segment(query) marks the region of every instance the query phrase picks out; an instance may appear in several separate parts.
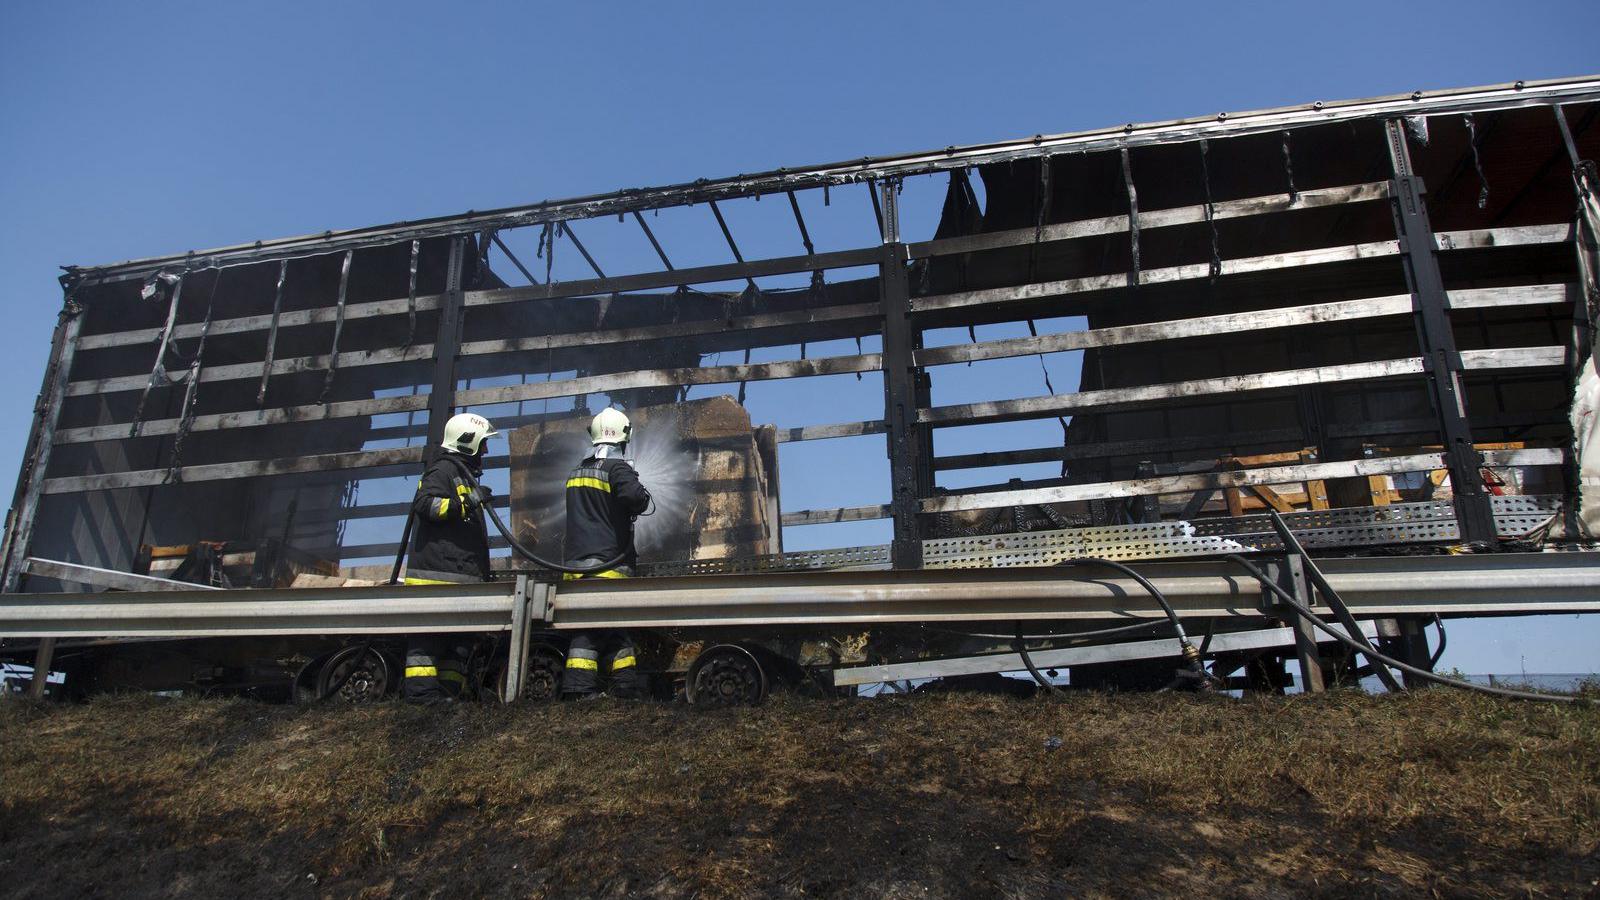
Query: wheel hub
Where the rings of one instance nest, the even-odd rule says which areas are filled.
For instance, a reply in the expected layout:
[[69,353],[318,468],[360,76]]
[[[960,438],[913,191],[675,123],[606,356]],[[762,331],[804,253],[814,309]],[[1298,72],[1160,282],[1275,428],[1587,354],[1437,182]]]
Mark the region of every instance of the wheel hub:
[[694,695],[696,704],[717,707],[740,705],[752,705],[760,702],[765,693],[765,681],[757,664],[741,651],[719,652],[705,661],[695,674]]

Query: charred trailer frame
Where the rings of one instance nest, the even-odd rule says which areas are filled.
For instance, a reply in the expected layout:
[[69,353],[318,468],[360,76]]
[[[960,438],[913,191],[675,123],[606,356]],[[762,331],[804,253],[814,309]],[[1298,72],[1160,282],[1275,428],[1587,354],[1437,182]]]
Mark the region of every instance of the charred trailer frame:
[[[25,574],[30,557],[127,570],[143,544],[272,539],[344,562],[392,555],[393,543],[346,540],[350,523],[399,522],[404,503],[361,503],[361,481],[413,473],[452,411],[491,408],[505,426],[579,413],[591,393],[631,406],[668,402],[691,387],[834,375],[882,372],[883,414],[862,421],[777,426],[780,443],[883,435],[890,479],[875,503],[782,514],[785,526],[890,518],[892,566],[915,570],[953,515],[1095,503],[1097,523],[1185,519],[1200,495],[1226,497],[1225,515],[1273,504],[1270,486],[1448,470],[1456,540],[1493,544],[1501,536],[1480,470],[1499,465],[1545,472],[1576,536],[1575,469],[1567,411],[1577,369],[1589,356],[1596,303],[1593,224],[1573,212],[1594,183],[1600,79],[1583,78],[1310,105],[828,164],[91,267],[72,267],[0,555],[6,592],[72,589],[73,583]],[[1060,353],[1082,354],[1077,387],[1034,395],[941,403],[941,386],[971,364]],[[679,268],[645,214],[680,209],[713,219],[734,262]],[[615,216],[638,225],[661,267],[620,276],[578,237],[588,222]],[[803,210],[852,190],[879,239],[841,250],[817,251]],[[764,197],[793,218],[796,252],[752,259],[726,211]],[[1059,420],[1060,444],[941,454],[949,428]],[[930,236],[909,241],[902,186],[942,178],[946,201]],[[1059,462],[1061,476],[959,488],[940,487],[940,473]],[[881,341],[881,351],[807,359],[806,344],[863,337]],[[580,256],[592,276],[558,281],[549,266],[556,251]],[[979,326],[1027,323],[1028,337],[976,340]],[[794,346],[799,358],[750,363],[750,350]],[[573,411],[526,412],[528,402],[570,397]],[[756,280],[793,274],[808,286],[767,290]],[[741,364],[703,364],[706,353],[743,352]],[[930,341],[934,333],[965,329],[970,342]],[[514,285],[490,266],[495,254],[516,270]],[[1256,468],[1237,461],[1287,455],[1296,459]],[[1083,327],[1039,328],[1035,324],[1079,316]]]

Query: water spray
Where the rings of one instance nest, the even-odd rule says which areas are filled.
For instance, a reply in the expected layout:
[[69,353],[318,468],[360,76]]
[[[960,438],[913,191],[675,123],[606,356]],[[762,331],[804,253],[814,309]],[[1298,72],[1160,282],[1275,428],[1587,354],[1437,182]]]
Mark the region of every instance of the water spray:
[[635,543],[642,553],[666,547],[669,538],[683,534],[690,526],[689,513],[695,499],[703,493],[697,484],[701,467],[701,455],[676,437],[679,429],[652,422],[652,427],[636,434],[628,446],[628,460],[651,495],[652,507],[635,521]]

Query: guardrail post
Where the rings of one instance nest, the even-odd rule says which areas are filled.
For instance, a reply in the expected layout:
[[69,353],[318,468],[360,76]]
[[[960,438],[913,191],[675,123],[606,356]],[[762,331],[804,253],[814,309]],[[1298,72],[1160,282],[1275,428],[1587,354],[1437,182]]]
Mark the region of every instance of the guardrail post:
[[503,703],[512,703],[519,698],[525,676],[529,645],[529,620],[528,575],[517,575],[513,593],[508,654],[506,669],[506,684],[502,697]]
[[[1289,615],[1294,634],[1296,658],[1298,662],[1300,688],[1306,693],[1321,693],[1326,691],[1326,674],[1319,651],[1317,630],[1310,620],[1290,610]],[[1301,556],[1290,553],[1283,562],[1272,566],[1272,573],[1279,585],[1307,606],[1315,606],[1314,594]]]
[[45,698],[49,674],[52,666],[56,639],[51,637],[40,638],[35,657],[32,677],[25,695],[31,699]]
[[1390,201],[1408,287],[1412,294],[1415,319],[1430,398],[1436,414],[1453,493],[1456,514],[1462,541],[1494,544],[1498,535],[1489,495],[1481,482],[1482,455],[1475,449],[1461,382],[1462,363],[1454,338],[1445,291],[1437,260],[1435,238],[1423,198],[1424,186],[1412,169],[1403,121],[1390,118],[1385,124],[1393,175]]

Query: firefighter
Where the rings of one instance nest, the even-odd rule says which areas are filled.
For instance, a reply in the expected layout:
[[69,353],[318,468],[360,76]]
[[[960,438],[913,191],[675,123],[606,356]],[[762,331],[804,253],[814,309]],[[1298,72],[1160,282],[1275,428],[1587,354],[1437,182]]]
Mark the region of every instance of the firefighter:
[[[488,439],[496,435],[488,419],[470,412],[453,416],[445,425],[443,442],[421,477],[413,503],[414,535],[405,583],[409,585],[472,583],[491,579],[485,516],[480,506],[491,498],[488,489],[477,484]],[[404,700],[423,703],[452,702],[460,697],[466,686],[466,664],[471,648],[455,635],[413,635],[408,642],[402,688]]]
[[[624,413],[609,407],[595,416],[589,428],[593,451],[571,472],[566,482],[566,516],[565,557],[571,567],[597,566],[621,558],[612,568],[585,575],[569,575],[565,578],[622,578],[630,576],[637,557],[633,539],[634,519],[647,511],[651,498],[634,469],[622,457],[631,436],[631,424]],[[609,695],[633,699],[640,695],[640,679],[636,664],[634,641],[623,631],[578,632],[570,642],[562,683],[563,698],[581,699],[600,695],[600,674],[610,675]]]

